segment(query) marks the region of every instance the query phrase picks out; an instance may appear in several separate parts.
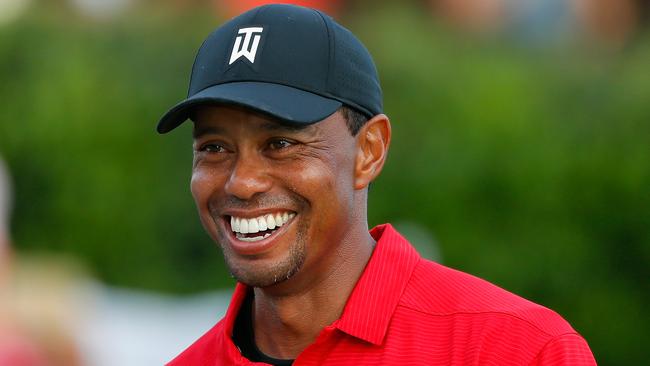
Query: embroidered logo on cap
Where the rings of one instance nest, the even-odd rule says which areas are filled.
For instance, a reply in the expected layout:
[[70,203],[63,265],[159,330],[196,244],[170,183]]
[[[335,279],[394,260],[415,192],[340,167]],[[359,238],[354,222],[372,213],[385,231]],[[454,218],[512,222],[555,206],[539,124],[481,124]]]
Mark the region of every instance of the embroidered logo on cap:
[[238,34],[236,38],[230,58],[229,65],[241,58],[244,57],[252,63],[254,63],[259,44],[261,39],[261,35],[263,31],[263,27],[250,27],[246,28],[242,28],[238,30]]

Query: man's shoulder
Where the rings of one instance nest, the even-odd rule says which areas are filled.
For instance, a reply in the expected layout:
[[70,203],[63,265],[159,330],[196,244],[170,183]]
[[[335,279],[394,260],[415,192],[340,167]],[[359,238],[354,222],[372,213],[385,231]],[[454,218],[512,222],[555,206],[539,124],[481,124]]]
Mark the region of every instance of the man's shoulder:
[[473,319],[478,322],[482,322],[488,319],[497,319],[503,325],[507,323],[514,327],[526,327],[533,328],[551,338],[562,335],[575,332],[571,327],[562,317],[552,310],[523,298],[478,277],[426,260],[422,259],[415,268],[399,304],[401,306],[419,312],[424,316],[443,317],[452,317],[456,316]]
[[222,344],[220,337],[224,336],[223,335],[224,320],[223,319],[215,325],[192,344],[170,362],[165,365],[168,366],[204,365],[205,365],[214,363],[220,352],[224,352],[219,345]]

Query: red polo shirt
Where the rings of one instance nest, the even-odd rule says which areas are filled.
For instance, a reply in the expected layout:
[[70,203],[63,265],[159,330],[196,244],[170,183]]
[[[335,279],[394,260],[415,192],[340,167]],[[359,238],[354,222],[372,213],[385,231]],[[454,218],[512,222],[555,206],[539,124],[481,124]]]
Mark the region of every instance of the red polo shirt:
[[[317,339],[300,354],[294,362],[294,366],[313,365],[500,365],[596,365],[587,343],[555,312],[519,297],[480,279],[421,258],[409,243],[389,225],[381,225],[370,231],[377,243],[371,259],[350,296],[340,318],[322,330]],[[188,365],[265,365],[251,362],[242,356],[232,341],[231,336],[237,314],[248,288],[238,283],[226,316],[204,335],[169,364],[173,366]]]

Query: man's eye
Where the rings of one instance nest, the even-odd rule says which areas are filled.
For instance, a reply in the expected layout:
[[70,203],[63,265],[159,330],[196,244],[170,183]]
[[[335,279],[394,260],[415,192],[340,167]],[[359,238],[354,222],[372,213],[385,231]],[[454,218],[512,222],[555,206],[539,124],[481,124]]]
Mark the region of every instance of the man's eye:
[[269,147],[274,150],[277,150],[287,148],[291,146],[292,144],[293,143],[285,139],[275,139],[277,140],[273,140],[269,143]]
[[210,144],[205,144],[200,147],[199,151],[213,153],[218,153],[225,152],[225,149],[221,145],[213,143],[208,143]]

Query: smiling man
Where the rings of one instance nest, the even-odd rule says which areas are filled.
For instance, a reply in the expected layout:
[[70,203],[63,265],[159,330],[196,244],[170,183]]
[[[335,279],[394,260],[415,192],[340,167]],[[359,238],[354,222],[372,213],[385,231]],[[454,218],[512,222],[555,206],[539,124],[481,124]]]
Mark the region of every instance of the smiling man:
[[198,51],[192,71],[188,98],[166,112],[158,126],[159,133],[167,133],[188,119],[193,120],[194,154],[191,189],[204,228],[221,248],[230,271],[238,281],[229,309],[223,319],[173,361],[169,365],[358,365],[591,365],[596,364],[586,343],[559,315],[479,279],[421,258],[409,243],[388,224],[368,230],[367,217],[368,185],[381,173],[391,139],[390,121],[382,112],[382,95],[375,66],[367,50],[350,32],[319,11],[290,5],[267,5],[235,17],[210,34]]

